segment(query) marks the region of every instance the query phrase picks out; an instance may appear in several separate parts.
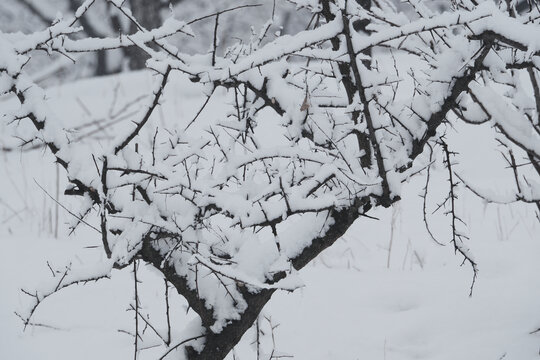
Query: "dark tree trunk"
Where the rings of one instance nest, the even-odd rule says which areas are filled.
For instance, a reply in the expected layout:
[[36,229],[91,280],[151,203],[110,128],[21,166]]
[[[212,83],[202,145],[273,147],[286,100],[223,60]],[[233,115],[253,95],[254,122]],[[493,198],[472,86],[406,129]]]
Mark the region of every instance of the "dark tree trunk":
[[[162,6],[162,2],[159,0],[129,0],[132,13],[142,27],[149,30],[159,27],[162,23],[161,15],[160,14]],[[136,47],[131,47],[126,50],[126,54],[129,60],[129,68],[133,70],[141,69],[145,67],[146,60],[150,57],[145,52]],[[130,26],[130,33],[133,33],[139,30],[136,25],[132,23]]]
[[[205,306],[204,300],[200,299],[196,291],[190,288],[182,277],[176,274],[174,266],[164,261],[166,255],[162,254],[151,244],[161,237],[158,233],[156,237],[149,237],[143,240],[143,247],[141,251],[141,256],[143,260],[153,265],[161,271],[166,278],[188,302],[190,306],[201,318],[205,333],[205,345],[202,351],[198,352],[190,346],[186,347],[187,359],[192,360],[223,360],[239,341],[249,328],[253,325],[263,308],[268,302],[276,289],[264,289],[257,293],[251,293],[243,287],[238,288],[248,306],[240,319],[232,321],[218,334],[213,333],[210,328],[214,321],[212,311]],[[333,210],[331,216],[334,220],[334,224],[330,226],[326,234],[313,240],[312,244],[303,250],[297,257],[292,260],[292,265],[296,270],[300,270],[310,262],[319,254],[338,240],[361,214],[368,212],[372,206],[368,197],[356,200],[351,207],[341,210]],[[286,274],[282,272],[275,274],[271,282],[274,283],[284,278]],[[163,234],[164,239],[169,235]]]
[[[96,61],[94,73],[94,76],[100,76],[109,74],[107,63],[107,52],[104,50],[100,50],[96,52]],[[89,20],[86,14],[79,20],[84,29],[84,32],[89,36],[95,38],[105,37],[106,36],[97,30]],[[76,12],[78,8],[82,5],[83,0],[69,0],[69,6],[71,11]]]

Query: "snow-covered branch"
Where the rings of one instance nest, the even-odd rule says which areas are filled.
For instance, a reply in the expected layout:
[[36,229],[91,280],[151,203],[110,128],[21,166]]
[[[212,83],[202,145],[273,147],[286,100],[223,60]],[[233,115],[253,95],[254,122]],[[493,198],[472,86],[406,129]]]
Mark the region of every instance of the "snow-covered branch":
[[[446,163],[450,183],[449,204],[454,249],[473,267],[475,280],[478,266],[466,244],[467,237],[460,231],[455,201],[457,181],[447,144],[442,142],[444,152],[423,156],[427,147],[442,137],[445,125],[462,121],[472,125],[491,123],[505,148],[527,156],[530,161],[519,168],[513,154],[510,163],[518,190],[513,200],[538,203],[540,196],[540,92],[538,83],[540,36],[539,13],[535,8],[521,15],[491,1],[455,1],[455,10],[438,14],[415,0],[407,1],[415,15],[409,18],[384,2],[294,1],[298,7],[311,9],[314,20],[305,31],[269,39],[270,21],[249,40],[219,51],[219,12],[185,22],[171,18],[158,27],[146,29],[121,1],[108,2],[137,28],[133,34],[114,37],[71,37],[81,29],[74,26],[95,2],[87,0],[69,20],[60,20],[43,31],[28,35],[0,33],[0,94],[20,101],[16,111],[2,113],[2,122],[20,130],[28,144],[41,140],[64,169],[70,184],[65,194],[82,196],[80,224],[92,214],[97,215],[103,248],[108,259],[87,277],[71,276],[68,270],[48,292],[26,292],[34,300],[28,315],[21,315],[27,325],[38,304],[51,294],[68,285],[108,276],[113,268],[123,268],[140,259],[153,266],[175,287],[201,319],[196,331],[169,346],[161,358],[182,350],[187,359],[223,359],[258,318],[260,312],[275,291],[292,291],[301,286],[297,272],[335,243],[360,216],[366,215],[374,207],[388,207],[402,198],[402,184],[431,166],[437,154]],[[61,121],[47,101],[46,91],[34,83],[24,68],[37,50],[64,54],[102,51],[137,46],[151,58],[146,62],[154,77],[143,107],[126,117],[132,122],[110,121],[115,124],[113,141],[94,149],[82,143],[90,132]],[[183,53],[168,40],[175,34],[186,34],[199,41],[188,25],[208,19],[215,25],[208,53],[197,55]],[[198,99],[197,113],[160,120],[160,109],[170,100],[176,103]],[[475,193],[489,199],[489,193],[468,184]],[[184,88],[182,97],[168,92],[174,87]],[[227,10],[231,13],[248,7],[242,6]]]

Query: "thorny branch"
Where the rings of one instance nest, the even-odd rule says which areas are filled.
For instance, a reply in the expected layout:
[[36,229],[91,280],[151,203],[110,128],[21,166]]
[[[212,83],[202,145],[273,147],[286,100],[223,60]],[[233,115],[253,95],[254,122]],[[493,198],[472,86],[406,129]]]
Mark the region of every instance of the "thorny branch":
[[[0,55],[0,76],[8,82],[1,95],[15,95],[21,106],[15,113],[5,114],[7,126],[16,126],[26,119],[34,127],[25,144],[44,143],[65,171],[70,185],[64,194],[81,196],[86,200],[79,223],[90,223],[89,217],[98,210],[102,246],[108,259],[97,275],[69,279],[68,268],[46,293],[24,291],[33,301],[28,313],[20,316],[28,326],[38,305],[51,294],[68,285],[108,277],[112,269],[134,265],[135,289],[135,359],[139,349],[139,319],[150,325],[139,313],[136,265],[141,260],[161,271],[166,282],[167,337],[157,334],[167,346],[161,360],[174,351],[183,351],[188,359],[223,359],[260,317],[261,311],[282,282],[293,281],[296,273],[341,237],[356,220],[378,206],[388,207],[399,200],[404,182],[428,168],[424,197],[424,222],[433,151],[426,162],[424,152],[439,136],[441,125],[458,121],[473,124],[491,122],[508,150],[518,196],[515,201],[539,203],[529,176],[540,176],[540,97],[536,63],[540,55],[535,38],[525,40],[515,33],[539,34],[539,9],[511,11],[488,2],[455,1],[455,11],[438,15],[417,1],[406,2],[417,16],[410,21],[382,1],[348,1],[320,0],[311,10],[314,16],[305,32],[270,39],[272,23],[263,26],[262,32],[223,51],[219,45],[220,23],[226,13],[259,5],[243,5],[202,16],[186,23],[171,20],[157,29],[145,29],[120,2],[109,2],[139,30],[128,37],[70,39],[94,1],[87,1],[75,11],[75,16],[16,42],[9,34],[0,34],[7,45]],[[122,127],[121,119],[94,125],[121,129],[114,142],[91,154],[78,143],[87,136],[72,136],[85,127],[67,126],[47,105],[45,91],[29,80],[25,67],[35,52],[43,50],[65,54],[123,48],[137,45],[151,57],[146,64],[158,75],[148,104],[142,111],[125,117],[135,124]],[[453,247],[473,268],[472,294],[478,266],[465,244],[457,211],[457,180],[448,143],[441,139],[442,156],[448,172],[449,194],[440,207],[449,206]],[[174,342],[167,283],[172,285],[201,319],[199,334]],[[157,120],[170,84],[179,80],[171,74],[178,73],[186,92],[195,92],[201,106],[185,117]],[[176,33],[190,34],[189,25],[207,20],[212,22],[213,34],[206,56],[186,55],[167,40]],[[273,262],[273,266],[250,273],[244,253],[249,247],[249,263]],[[409,69],[395,60],[398,55],[415,60]],[[516,152],[523,153],[530,162],[517,165]],[[524,31],[512,32],[498,25],[499,21]],[[517,86],[520,77],[529,81],[528,86]],[[262,245],[271,238],[271,249]],[[406,89],[405,83],[413,84],[412,92]]]

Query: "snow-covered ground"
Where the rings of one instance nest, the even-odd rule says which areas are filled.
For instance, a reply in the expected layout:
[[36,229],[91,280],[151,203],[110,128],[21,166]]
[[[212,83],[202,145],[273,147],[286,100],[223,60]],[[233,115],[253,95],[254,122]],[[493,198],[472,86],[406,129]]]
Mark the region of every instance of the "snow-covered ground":
[[[292,293],[278,292],[263,311],[274,327],[276,354],[293,356],[297,359],[363,359],[404,360],[415,359],[526,360],[539,358],[540,333],[531,333],[540,327],[540,224],[535,217],[535,207],[519,204],[500,206],[487,204],[470,193],[461,193],[458,205],[459,212],[467,224],[470,238],[467,243],[480,268],[471,298],[469,292],[473,272],[453,250],[448,237],[449,219],[439,214],[429,217],[432,230],[446,246],[437,245],[429,236],[422,221],[422,177],[407,183],[403,199],[392,208],[378,210],[369,214],[380,219],[361,218],[335,246],[325,252],[300,273],[306,286]],[[24,309],[28,298],[20,289],[31,291],[52,277],[52,269],[60,271],[71,263],[88,263],[103,256],[98,234],[84,226],[68,237],[65,224],[70,215],[50,199],[65,184],[60,170],[58,179],[50,155],[42,149],[28,152],[0,153],[0,356],[1,360],[125,359],[133,357],[134,313],[127,310],[133,302],[133,276],[131,268],[114,272],[111,279],[65,289],[45,300],[38,308],[33,319],[35,326],[28,326],[23,333],[23,323],[14,313]],[[148,90],[151,79],[146,73],[140,73],[83,82],[49,90],[51,101],[62,103],[60,115],[76,124],[109,116]],[[458,172],[466,175],[469,182],[488,184],[494,192],[504,192],[512,174],[507,170],[490,173],[488,165],[500,160],[480,127],[449,130],[449,136],[460,155]],[[149,321],[161,334],[166,332],[164,282],[157,273],[141,263],[139,269],[142,312],[150,314]],[[201,99],[187,97],[186,83],[171,84],[168,98],[158,116],[189,116],[197,111]],[[193,315],[183,300],[170,289],[172,335],[180,334]],[[158,359],[163,352],[158,337],[147,327],[138,359]],[[434,169],[430,200],[434,205],[447,186],[443,169]],[[236,359],[254,359],[253,344],[256,335],[251,330],[235,350]],[[60,191],[59,202],[70,209],[76,205],[76,199],[65,198]],[[59,226],[58,238],[54,237],[57,222]],[[104,137],[93,145],[108,141]],[[115,136],[113,127],[108,135]]]

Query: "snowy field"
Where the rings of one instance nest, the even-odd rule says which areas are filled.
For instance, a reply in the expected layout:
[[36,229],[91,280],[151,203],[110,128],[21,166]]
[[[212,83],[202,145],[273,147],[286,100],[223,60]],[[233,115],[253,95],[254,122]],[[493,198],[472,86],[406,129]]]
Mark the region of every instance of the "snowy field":
[[[305,286],[293,293],[276,293],[263,312],[274,327],[275,356],[287,356],[302,360],[344,359],[399,360],[425,359],[506,360],[539,359],[540,333],[534,333],[540,326],[540,260],[540,223],[535,218],[534,207],[521,204],[502,206],[486,204],[469,192],[461,193],[458,204],[459,210],[468,227],[470,239],[467,243],[478,264],[479,273],[470,298],[472,271],[453,250],[449,242],[449,219],[439,214],[429,217],[432,231],[445,246],[437,245],[429,236],[422,221],[422,191],[424,179],[411,180],[403,192],[406,196],[390,209],[379,209],[369,215],[379,219],[360,218],[337,244],[325,252],[300,273]],[[61,195],[64,183],[61,169],[58,177],[50,155],[41,148],[32,151],[0,153],[0,360],[133,359],[134,314],[128,310],[133,302],[133,275],[131,267],[114,273],[111,279],[65,289],[45,300],[38,308],[33,318],[34,325],[23,330],[23,323],[14,313],[24,311],[28,297],[21,290],[31,291],[53,276],[52,268],[62,270],[71,263],[89,263],[103,257],[99,235],[87,227],[81,227],[69,237],[66,224],[71,216],[63,207],[74,209],[77,201]],[[128,113],[140,106],[139,96],[148,92],[152,77],[144,72],[66,85],[49,91],[50,102],[63,103],[61,116],[73,125],[113,118],[118,110]],[[471,183],[487,183],[493,192],[503,193],[512,187],[511,170],[491,174],[484,165],[501,159],[479,127],[451,130],[448,135],[459,154],[459,168]],[[166,332],[164,282],[158,273],[139,263],[141,306],[158,333]],[[155,115],[163,119],[192,117],[204,99],[189,97],[191,83],[179,79],[171,84],[161,111]],[[172,334],[180,334],[193,314],[171,287],[169,296]],[[163,353],[159,339],[152,329],[146,327],[138,359],[158,359]],[[256,359],[253,350],[255,335],[251,330],[228,358]],[[434,169],[431,190],[432,202],[437,204],[437,195],[446,192],[445,169]],[[99,135],[96,147],[114,135],[114,126]],[[58,195],[62,208],[50,199]],[[219,108],[211,106],[209,112],[220,112]],[[167,359],[175,359],[173,351]],[[271,353],[260,357],[267,360]],[[269,333],[265,341],[272,341]]]

